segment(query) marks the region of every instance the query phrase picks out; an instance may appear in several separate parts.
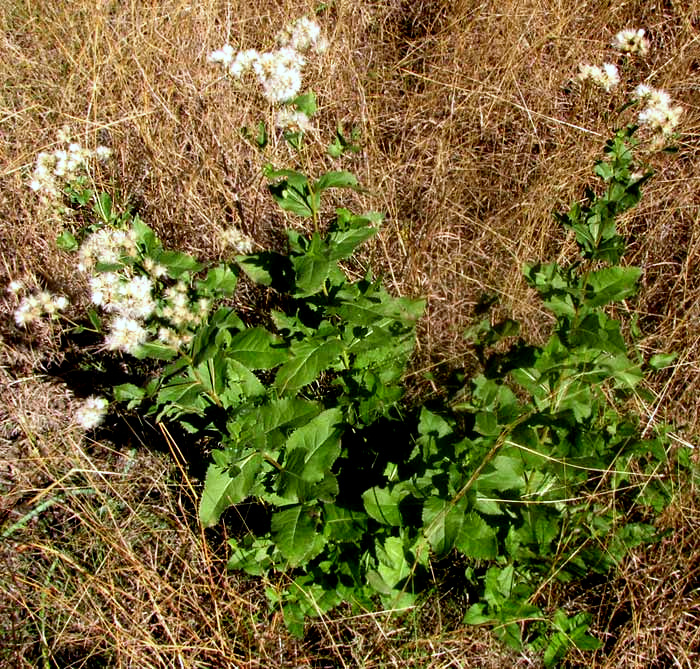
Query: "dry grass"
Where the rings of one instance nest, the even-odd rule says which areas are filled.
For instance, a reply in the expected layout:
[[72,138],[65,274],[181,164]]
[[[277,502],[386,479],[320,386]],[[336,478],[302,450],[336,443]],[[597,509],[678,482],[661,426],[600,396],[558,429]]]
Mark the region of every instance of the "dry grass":
[[[318,18],[332,42],[329,54],[311,68],[307,82],[320,100],[319,130],[307,147],[304,167],[332,164],[355,172],[371,194],[344,196],[343,203],[388,212],[384,231],[365,257],[397,293],[428,296],[415,369],[443,372],[467,363],[462,333],[483,293],[498,294],[502,310],[523,320],[529,337],[541,337],[549,322],[520,278],[523,261],[567,257],[572,247],[550,214],[581,194],[606,137],[627,118],[618,114],[625,93],[602,97],[571,85],[578,63],[614,59],[608,43],[617,29],[644,26],[652,40],[652,55],[623,68],[623,89],[642,81],[669,91],[685,108],[678,155],[651,157],[657,172],[641,205],[622,222],[630,241],[629,261],[644,268],[640,297],[629,304],[643,330],[643,353],[679,350],[678,363],[655,379],[649,418],[672,418],[690,442],[700,431],[699,379],[700,333],[699,130],[700,4],[555,0],[382,0],[334,0]],[[221,562],[190,523],[192,502],[185,474],[138,444],[133,457],[128,442],[86,443],[63,419],[72,406],[63,389],[30,380],[45,367],[62,361],[60,337],[49,329],[22,333],[9,321],[3,324],[5,424],[2,449],[5,528],[44,501],[57,499],[2,548],[13,581],[2,610],[12,637],[6,666],[30,666],[47,651],[58,666],[412,666],[480,666],[509,666],[488,639],[463,630],[447,633],[436,624],[413,641],[380,619],[330,621],[314,629],[307,646],[287,638],[278,620],[265,618],[262,594],[249,582],[224,579]],[[85,297],[70,256],[56,251],[53,241],[60,222],[43,210],[25,184],[37,152],[53,148],[57,129],[68,123],[83,144],[108,143],[115,151],[114,167],[98,177],[135,201],[143,217],[171,244],[206,257],[217,255],[216,230],[233,222],[264,246],[279,244],[280,216],[267,197],[259,169],[264,159],[239,138],[238,127],[255,124],[265,108],[255,90],[237,90],[206,63],[206,54],[227,41],[245,48],[272,46],[275,31],[288,19],[313,10],[316,2],[159,1],[9,0],[0,6],[0,157],[0,283],[25,275],[80,302]],[[596,667],[697,665],[695,557],[698,504],[691,494],[670,523],[671,538],[636,555],[606,597],[629,607],[626,622],[610,626],[611,640]],[[363,153],[334,163],[323,152],[336,122],[361,128]],[[267,156],[290,165],[293,157],[275,144]],[[659,616],[646,615],[645,598],[655,602]],[[670,567],[673,553],[689,558]]]

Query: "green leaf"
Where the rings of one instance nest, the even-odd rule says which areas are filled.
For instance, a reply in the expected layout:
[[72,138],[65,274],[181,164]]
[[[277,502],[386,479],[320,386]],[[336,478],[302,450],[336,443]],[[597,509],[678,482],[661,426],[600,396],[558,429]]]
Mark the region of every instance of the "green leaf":
[[303,480],[310,482],[320,481],[330,469],[340,454],[340,439],[342,419],[342,411],[338,408],[326,410],[292,433],[287,441],[287,450],[298,449],[303,453],[303,465],[300,475]]
[[469,500],[464,496],[456,502],[433,496],[427,499],[423,504],[422,520],[425,530],[425,534],[433,550],[438,557],[442,556],[451,551],[462,529]]
[[325,544],[325,539],[316,531],[316,523],[312,517],[313,509],[305,505],[298,504],[273,514],[271,520],[271,530],[272,536],[280,551],[287,560],[292,568],[299,566],[306,563],[321,552]]
[[350,257],[358,246],[368,239],[376,234],[383,219],[382,215],[376,212],[371,212],[363,216],[356,216],[347,210],[341,208],[336,210],[337,218],[327,237],[330,259],[335,260]]
[[177,355],[177,351],[172,347],[154,342],[148,342],[139,346],[137,350],[132,353],[138,359],[152,358],[159,360],[170,360]]
[[291,356],[287,362],[281,366],[276,375],[274,385],[282,393],[294,393],[317,378],[321,372],[327,369],[336,362],[344,349],[342,342],[336,339],[324,340],[326,341],[308,340],[293,344],[291,351]]
[[89,319],[92,326],[99,332],[102,328],[102,322],[100,317],[98,313],[94,308],[91,307],[87,309],[87,315]]
[[243,126],[240,130],[242,136],[248,141],[254,144],[260,149],[264,149],[268,142],[268,136],[266,126],[264,122],[260,120],[253,131],[247,126]]
[[313,91],[308,92],[298,96],[290,102],[297,110],[305,114],[309,119],[317,112],[317,106],[316,97]]
[[256,283],[261,285],[272,286],[279,269],[289,263],[285,256],[272,252],[261,252],[256,254],[236,256],[235,260],[246,275]]
[[265,387],[257,377],[250,370],[250,369],[237,360],[231,359],[227,359],[227,378],[240,384],[242,390],[246,397],[254,397],[263,396],[266,392]]
[[492,527],[476,512],[471,512],[465,516],[460,528],[459,534],[455,540],[456,548],[466,556],[473,559],[488,560],[495,559],[498,554],[498,546],[496,530]]
[[262,457],[258,454],[253,454],[239,471],[239,475],[232,477],[226,470],[215,464],[210,464],[208,468],[200,502],[199,515],[200,520],[205,527],[210,527],[216,524],[224,510],[233,505],[239,503],[247,497],[262,463]]
[[57,237],[55,241],[58,248],[63,251],[72,252],[76,251],[79,247],[78,243],[74,235],[70,231],[66,230],[59,235]]
[[399,508],[400,501],[409,493],[405,490],[399,490],[395,487],[388,489],[375,486],[365,491],[362,495],[363,503],[366,511],[372,518],[380,523],[397,527],[402,525],[402,517]]
[[162,251],[162,246],[152,229],[143,222],[137,214],[130,225],[136,236],[136,240],[140,247],[145,257],[157,257]]
[[610,267],[592,272],[587,276],[585,301],[587,305],[594,307],[622,300],[634,294],[637,288],[637,282],[641,275],[641,267]]
[[315,206],[308,182],[308,177],[298,172],[290,170],[274,170],[269,164],[264,171],[266,177],[274,181],[268,187],[272,196],[281,208],[304,217],[312,217]]
[[233,295],[237,284],[237,276],[228,265],[222,263],[208,271],[203,281],[197,282],[198,292],[206,292],[217,297]]
[[227,356],[241,363],[250,369],[268,369],[276,367],[288,359],[289,355],[288,349],[284,346],[280,339],[262,327],[254,327],[245,330],[235,335],[232,339],[227,350]]
[[132,408],[140,403],[145,396],[145,390],[131,383],[125,383],[114,387],[113,390],[115,400],[122,402],[129,402],[129,408]]
[[653,355],[650,359],[648,363],[649,367],[654,370],[657,371],[670,367],[673,363],[677,357],[677,353],[668,353],[664,354],[659,354]]
[[304,254],[292,256],[292,262],[296,276],[296,286],[295,297],[308,297],[322,290],[332,268],[332,264],[329,257],[329,250],[327,246],[321,239],[318,233],[314,233],[309,245]]
[[324,174],[314,183],[314,193],[319,194],[328,188],[351,188],[357,190],[361,189],[357,179],[352,173],[345,171],[332,171]]
[[408,298],[393,298],[384,292],[372,298],[353,296],[352,300],[346,300],[343,295],[339,306],[330,308],[326,311],[337,315],[350,323],[367,326],[376,324],[386,319],[397,320],[401,322],[413,324],[422,314],[425,304],[425,300],[415,300]]
[[398,585],[411,574],[411,567],[406,558],[403,545],[403,541],[400,537],[388,536],[383,543],[377,542],[376,551],[379,562],[377,570],[385,583],[391,588],[393,588]]
[[174,278],[179,278],[184,272],[196,272],[202,269],[203,265],[190,255],[176,251],[164,251],[156,258],[157,262],[165,266],[168,271],[168,275]]
[[522,459],[504,455],[500,455],[495,457],[487,468],[485,473],[481,474],[477,479],[475,486],[479,491],[492,491],[519,490],[524,488],[526,484],[523,474],[524,468]]
[[95,212],[105,223],[109,224],[113,221],[112,200],[109,194],[103,192],[98,195],[94,208]]
[[347,509],[340,507],[335,504],[330,503],[324,505],[324,535],[329,541],[336,542],[344,542],[359,543],[364,537],[367,530],[367,515],[361,512]]
[[251,442],[260,443],[262,448],[272,435],[279,434],[284,430],[304,425],[323,410],[318,403],[295,397],[288,397],[261,405],[245,417],[243,424],[243,431],[240,437],[241,442],[246,443]]

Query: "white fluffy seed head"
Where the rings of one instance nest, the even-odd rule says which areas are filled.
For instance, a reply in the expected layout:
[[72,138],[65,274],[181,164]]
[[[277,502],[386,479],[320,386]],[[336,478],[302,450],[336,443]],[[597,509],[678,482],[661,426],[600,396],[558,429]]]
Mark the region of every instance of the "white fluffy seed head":
[[86,430],[91,430],[101,424],[107,412],[109,402],[104,398],[96,396],[89,396],[76,411],[75,416],[76,423]]
[[611,43],[614,48],[623,53],[628,53],[634,55],[644,56],[648,54],[649,48],[649,43],[645,36],[645,29],[625,29],[616,34]]

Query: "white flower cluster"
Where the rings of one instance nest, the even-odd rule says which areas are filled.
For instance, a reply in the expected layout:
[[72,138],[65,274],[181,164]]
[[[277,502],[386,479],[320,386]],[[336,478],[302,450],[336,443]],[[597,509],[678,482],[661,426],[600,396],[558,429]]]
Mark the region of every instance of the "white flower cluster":
[[605,63],[602,67],[585,64],[580,64],[578,78],[580,82],[590,81],[595,85],[609,93],[619,83],[620,79],[617,66],[611,63]]
[[[69,305],[68,299],[64,296],[60,296],[54,295],[48,291],[41,291],[34,294],[28,295],[23,297],[14,313],[14,318],[17,325],[25,327],[45,315],[55,317],[60,311],[64,311]],[[17,295],[25,288],[21,281],[12,281],[8,287],[8,292]]]
[[[206,299],[193,300],[189,293],[189,286],[181,280],[159,293],[162,286],[157,280],[169,277],[166,267],[150,257],[140,257],[133,229],[128,231],[103,228],[86,239],[80,249],[80,269],[90,273],[89,284],[92,302],[113,316],[105,342],[106,348],[133,354],[157,332],[157,340],[172,346],[182,346],[191,342],[193,330],[204,321],[210,310],[210,302]],[[121,269],[101,272],[95,270],[98,263],[121,265]],[[140,263],[146,274],[140,273],[135,268]]]
[[303,112],[294,110],[288,107],[280,109],[276,116],[276,127],[280,128],[286,131],[296,133],[308,131],[312,128],[309,117]]
[[111,228],[102,228],[88,237],[82,244],[79,251],[79,259],[78,270],[85,272],[93,271],[97,263],[114,264],[119,263],[122,257],[136,258],[138,254],[136,242],[136,236],[133,230],[123,230]]
[[321,38],[319,25],[309,19],[302,17],[286,28],[278,36],[279,49],[268,52],[259,52],[255,50],[244,50],[234,54],[233,46],[226,45],[210,54],[208,58],[209,62],[221,64],[234,77],[238,79],[250,71],[254,72],[263,89],[265,97],[274,104],[281,104],[287,102],[297,96],[302,87],[302,69],[306,62],[302,53],[314,49],[316,53],[322,53],[327,47],[327,43]]
[[120,350],[133,355],[142,344],[146,343],[148,336],[148,332],[137,319],[126,316],[118,315],[110,322],[110,329],[105,339],[105,345],[110,350]]
[[141,275],[133,276],[127,276],[113,272],[95,274],[89,281],[91,292],[91,301],[96,305],[100,306],[107,312],[116,313],[127,318],[138,319],[148,319],[157,308],[152,294],[153,284],[150,278]]
[[232,227],[221,231],[219,235],[221,241],[225,247],[231,246],[237,253],[247,255],[253,253],[254,249],[254,241],[237,228]]
[[328,47],[328,43],[321,35],[320,27],[313,21],[305,17],[301,17],[292,24],[286,27],[277,34],[277,43],[282,47],[289,47],[297,51],[303,52],[312,48],[319,54],[324,53]]
[[623,53],[627,53],[642,56],[647,56],[649,49],[649,43],[645,36],[645,29],[626,29],[617,33],[613,39],[611,45],[617,50]]
[[[633,99],[644,105],[637,118],[638,125],[646,128],[655,134],[651,146],[655,148],[662,148],[678,126],[683,110],[681,106],[673,106],[670,96],[664,91],[652,88],[644,84],[639,84],[633,94]],[[580,63],[578,77],[580,81],[589,81],[609,92],[619,83],[620,79],[617,67],[613,64],[607,63],[600,67]],[[625,29],[616,34],[611,45],[620,52],[644,56],[649,52],[649,43],[644,29]]]
[[59,133],[59,140],[68,143],[67,149],[58,149],[52,153],[42,152],[38,154],[30,185],[30,188],[47,200],[55,200],[60,196],[61,188],[67,183],[71,183],[86,173],[88,164],[91,159],[95,158],[103,162],[109,160],[112,151],[106,146],[99,146],[94,150],[89,149],[76,142],[71,142],[68,133],[65,129]]
[[190,299],[188,286],[183,282],[179,282],[165,290],[165,303],[162,309],[162,317],[167,320],[176,328],[182,328],[188,326],[196,326],[200,324],[208,314],[210,308],[210,304],[209,300],[203,298],[194,303]]
[[638,115],[638,125],[648,127],[652,132],[659,133],[661,142],[673,134],[679,122],[683,109],[679,106],[672,106],[672,99],[665,91],[656,89],[641,84],[634,90],[634,98],[646,105]]
[[83,429],[88,430],[93,429],[99,425],[103,420],[107,412],[108,406],[108,402],[105,398],[94,396],[89,396],[75,412],[75,420]]

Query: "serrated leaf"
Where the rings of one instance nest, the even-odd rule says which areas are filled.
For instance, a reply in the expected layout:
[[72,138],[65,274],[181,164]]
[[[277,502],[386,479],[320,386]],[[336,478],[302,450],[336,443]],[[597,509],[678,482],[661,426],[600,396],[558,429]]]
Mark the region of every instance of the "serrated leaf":
[[503,455],[499,455],[492,460],[486,472],[480,475],[477,479],[475,486],[479,491],[488,491],[495,490],[499,491],[523,489],[526,486],[523,474],[523,459]]
[[217,523],[225,509],[244,500],[252,487],[262,462],[262,457],[258,454],[253,454],[239,470],[238,476],[233,477],[224,469],[215,464],[210,464],[208,468],[200,502],[199,515],[200,520],[205,527],[211,527]]
[[237,284],[237,276],[228,265],[222,263],[208,271],[204,279],[197,284],[199,291],[206,291],[217,296],[228,296],[233,295]]
[[313,340],[302,341],[292,346],[290,359],[280,367],[275,378],[274,384],[280,393],[294,393],[301,388],[315,380],[321,372],[329,368],[338,358],[344,349],[343,345],[338,339],[331,339],[320,342]]
[[325,539],[316,531],[316,524],[311,515],[313,511],[310,507],[299,504],[273,514],[271,520],[271,529],[272,537],[280,551],[287,560],[292,568],[302,565],[320,553],[325,545]]
[[587,276],[585,301],[587,305],[594,307],[622,300],[636,293],[638,280],[641,275],[641,267],[609,267],[592,272]]
[[162,251],[155,260],[166,267],[169,276],[176,278],[180,277],[184,272],[196,272],[202,269],[204,266],[191,256],[181,252],[175,251]]
[[488,525],[488,524],[477,512],[471,512],[465,516],[461,525],[458,536],[455,540],[456,548],[466,556],[473,559],[491,560],[496,558],[498,554],[497,534],[495,529]]
[[369,516],[380,523],[397,527],[402,525],[402,517],[399,508],[400,501],[409,493],[405,490],[399,490],[395,487],[388,489],[375,486],[363,492],[362,496],[364,507]]
[[422,519],[425,535],[434,551],[438,557],[445,555],[453,548],[462,528],[469,499],[463,497],[456,502],[433,496],[424,501]]
[[255,441],[264,445],[270,435],[305,424],[322,411],[322,407],[317,403],[294,397],[290,397],[273,401],[258,407],[245,418],[244,425],[244,430],[241,435],[241,442]]
[[330,503],[324,505],[323,519],[324,521],[324,534],[329,541],[348,542],[359,543],[363,538],[367,530],[367,523],[368,517],[364,513],[343,508],[334,504]]
[[238,361],[233,359],[227,359],[227,378],[231,379],[240,384],[242,390],[246,397],[256,397],[264,395],[266,391],[264,386],[261,382],[250,370],[250,369]]
[[322,480],[340,454],[340,427],[343,418],[342,411],[338,408],[326,410],[292,433],[287,441],[287,449],[299,449],[304,455],[302,468],[300,474],[301,478],[309,482],[316,482]]
[[276,367],[289,358],[289,350],[282,345],[282,340],[262,327],[254,327],[245,330],[235,335],[232,339],[227,350],[227,356],[241,363],[250,369],[268,369]]

